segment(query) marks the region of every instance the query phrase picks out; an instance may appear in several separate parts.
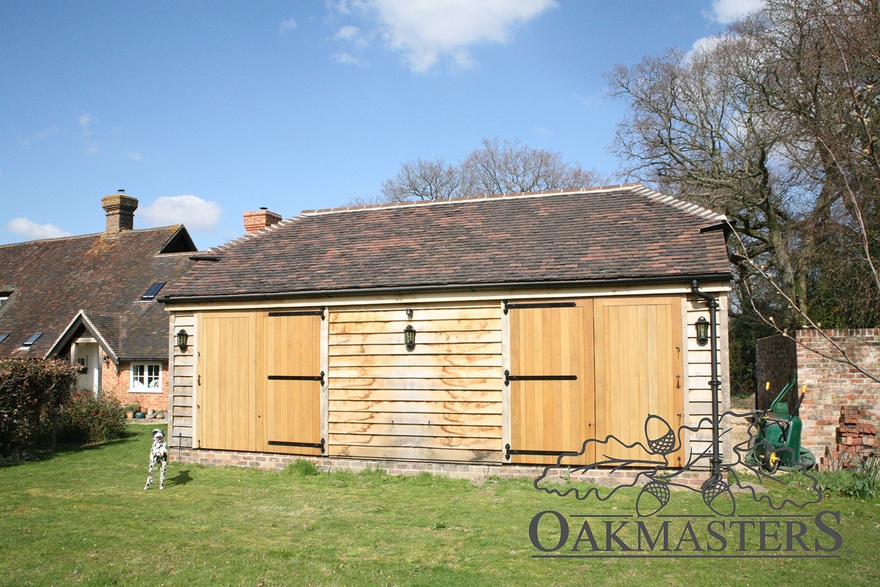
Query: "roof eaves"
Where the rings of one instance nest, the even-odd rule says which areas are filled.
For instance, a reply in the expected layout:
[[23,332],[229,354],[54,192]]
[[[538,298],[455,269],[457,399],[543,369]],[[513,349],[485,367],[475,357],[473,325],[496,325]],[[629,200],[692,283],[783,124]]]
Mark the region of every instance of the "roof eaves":
[[401,295],[431,292],[447,292],[499,290],[515,290],[540,287],[554,289],[562,288],[583,287],[659,284],[685,282],[689,288],[691,281],[729,281],[731,274],[726,272],[634,277],[623,277],[603,279],[591,279],[546,281],[428,284],[422,285],[374,287],[316,290],[291,291],[267,293],[210,294],[181,295],[166,297],[161,300],[165,304],[197,302],[258,301],[292,298],[330,298],[354,295]]

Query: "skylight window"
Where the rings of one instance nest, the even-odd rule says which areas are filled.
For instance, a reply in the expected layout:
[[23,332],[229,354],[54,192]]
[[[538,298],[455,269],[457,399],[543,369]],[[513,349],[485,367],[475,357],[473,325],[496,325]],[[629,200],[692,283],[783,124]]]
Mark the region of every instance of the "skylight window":
[[9,333],[0,333],[0,343],[1,343],[6,340],[7,337],[8,339]]
[[35,332],[23,343],[22,348],[28,348],[32,346],[43,334],[42,332]]
[[1,306],[7,301],[12,294],[12,291],[4,290],[0,290],[0,306]]
[[158,293],[167,282],[154,282],[142,297],[141,300],[153,300]]

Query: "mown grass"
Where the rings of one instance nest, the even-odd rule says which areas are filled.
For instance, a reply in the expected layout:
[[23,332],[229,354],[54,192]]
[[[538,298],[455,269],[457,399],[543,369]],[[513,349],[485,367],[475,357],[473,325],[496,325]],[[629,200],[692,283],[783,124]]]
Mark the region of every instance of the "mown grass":
[[[150,426],[130,425],[127,438],[86,448],[60,452],[48,459],[0,467],[0,584],[7,585],[364,585],[802,585],[880,585],[880,500],[863,501],[834,497],[794,514],[841,511],[840,533],[844,544],[835,558],[641,558],[545,559],[529,540],[529,524],[536,514],[547,509],[570,515],[634,512],[635,492],[620,492],[607,502],[569,500],[536,491],[529,480],[488,480],[481,485],[434,476],[394,477],[383,472],[318,474],[302,463],[279,473],[170,463],[165,490],[144,490]],[[707,514],[698,494],[675,492],[672,505],[679,514]],[[740,498],[737,513],[765,513],[761,505]],[[549,545],[559,536],[552,524],[541,524],[540,537]],[[759,538],[750,535],[748,542],[752,549]]]

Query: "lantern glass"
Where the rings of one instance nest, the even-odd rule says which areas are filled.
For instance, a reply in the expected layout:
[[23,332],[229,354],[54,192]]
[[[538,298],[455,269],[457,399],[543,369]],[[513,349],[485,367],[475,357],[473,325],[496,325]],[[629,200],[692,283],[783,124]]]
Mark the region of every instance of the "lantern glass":
[[407,325],[404,331],[405,343],[407,351],[412,351],[415,347],[415,340],[416,332],[412,325]]
[[188,334],[185,330],[181,329],[176,335],[176,346],[182,351],[180,352],[185,352],[188,346]]
[[708,343],[709,339],[709,330],[710,324],[705,318],[701,316],[695,324],[697,342],[699,346],[704,346]]

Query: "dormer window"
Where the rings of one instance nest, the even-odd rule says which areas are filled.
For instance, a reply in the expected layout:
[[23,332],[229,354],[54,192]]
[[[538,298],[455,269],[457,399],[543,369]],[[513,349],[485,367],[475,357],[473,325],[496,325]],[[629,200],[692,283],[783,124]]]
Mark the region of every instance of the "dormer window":
[[0,290],[0,306],[2,306],[9,298],[12,294],[12,291],[6,290]]
[[148,289],[144,294],[141,299],[146,301],[154,299],[158,293],[167,282],[154,282]]

